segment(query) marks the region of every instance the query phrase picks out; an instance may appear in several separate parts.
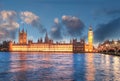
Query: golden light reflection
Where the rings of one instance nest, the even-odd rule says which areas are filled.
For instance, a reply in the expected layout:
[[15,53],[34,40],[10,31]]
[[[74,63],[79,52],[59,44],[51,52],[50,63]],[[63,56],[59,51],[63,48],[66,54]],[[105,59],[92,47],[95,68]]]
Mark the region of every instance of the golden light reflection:
[[[27,60],[27,58],[25,54],[23,53],[21,53],[21,54],[13,56],[12,54],[10,59],[12,60],[10,61],[13,61],[11,65],[10,73],[11,72],[23,71],[27,70],[28,67],[25,60]],[[21,61],[22,61],[22,62],[21,63]]]
[[113,60],[113,68],[114,72],[113,70],[114,77],[114,81],[117,81],[119,79],[120,80],[119,74],[120,72],[119,73],[120,69],[120,58],[118,57],[114,57]]
[[24,52],[9,52],[12,54],[34,54],[32,55],[36,54],[34,55],[39,54],[41,55],[42,54],[69,54],[67,55],[72,54],[74,53],[70,52],[26,52],[22,51]]
[[[103,57],[104,61],[102,61],[101,67],[103,67],[103,69],[107,69],[105,71],[105,75],[108,75],[110,72],[110,67],[111,69],[110,62],[110,56],[108,55],[104,56]],[[110,79],[109,75],[108,77],[105,77],[105,81],[110,80]]]
[[[100,66],[102,71],[103,69],[103,73],[101,73],[105,75],[106,76],[102,79],[105,81],[110,81],[112,79],[114,81],[119,81],[120,80],[119,75],[120,67],[119,69],[120,61],[119,57],[115,56],[114,58],[114,56],[106,55],[102,55],[101,58],[101,63]],[[108,77],[108,75],[109,75],[109,76]],[[114,77],[111,77],[112,76]]]
[[88,53],[86,56],[86,63],[87,61],[86,65],[87,63],[86,67],[87,65],[86,70],[86,77],[87,81],[94,81],[95,79],[95,72],[94,59],[94,54],[92,53]]

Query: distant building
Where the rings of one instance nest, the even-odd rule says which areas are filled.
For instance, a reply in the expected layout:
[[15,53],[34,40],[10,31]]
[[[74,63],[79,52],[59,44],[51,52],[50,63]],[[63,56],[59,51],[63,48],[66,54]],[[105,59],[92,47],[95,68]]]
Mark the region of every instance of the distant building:
[[88,44],[85,45],[85,52],[93,52],[93,35],[94,37],[91,25],[88,32]]
[[104,42],[99,44],[97,50],[99,52],[105,52],[103,53],[107,52],[106,53],[110,52],[108,53],[113,52],[120,53],[120,40],[108,40],[104,41]]
[[90,28],[88,34],[88,44],[85,44],[85,40],[81,39],[80,41],[77,41],[77,39],[70,40],[70,43],[60,42],[58,42],[54,43],[52,39],[49,38],[47,32],[46,32],[44,40],[41,38],[40,40],[39,38],[37,42],[33,42],[33,40],[27,40],[27,30],[25,33],[24,28],[21,32],[19,29],[18,43],[17,43],[10,41],[9,44],[9,51],[30,51],[45,52],[73,52],[77,53],[84,52],[92,52],[93,50],[93,33],[92,28]]
[[3,41],[1,45],[0,43],[0,51],[8,51],[9,47],[9,41]]
[[53,40],[49,39],[48,35],[46,32],[44,43],[42,39],[39,40],[38,38],[38,42],[34,43],[32,40],[28,40],[28,44],[27,41],[27,32],[24,31],[24,29],[21,31],[19,31],[19,38],[18,36],[19,40],[18,38],[19,42],[17,43],[13,43],[11,40],[9,43],[9,51],[37,51],[42,52],[43,51],[48,52],[46,51],[53,52],[73,52],[73,44],[71,43],[53,43]]
[[46,31],[45,39],[45,43],[49,43],[49,40],[47,32]]
[[77,39],[73,39],[73,52],[76,53],[85,52],[85,42],[82,38],[78,43]]
[[19,29],[19,44],[27,44],[27,30],[25,33],[24,28],[21,32]]

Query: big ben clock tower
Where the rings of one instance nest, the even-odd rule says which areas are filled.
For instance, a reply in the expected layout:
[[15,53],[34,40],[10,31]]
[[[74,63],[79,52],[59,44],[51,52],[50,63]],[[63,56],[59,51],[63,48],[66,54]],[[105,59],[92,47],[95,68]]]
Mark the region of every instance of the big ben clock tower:
[[93,50],[93,33],[91,25],[88,32],[88,39],[89,51],[92,52]]

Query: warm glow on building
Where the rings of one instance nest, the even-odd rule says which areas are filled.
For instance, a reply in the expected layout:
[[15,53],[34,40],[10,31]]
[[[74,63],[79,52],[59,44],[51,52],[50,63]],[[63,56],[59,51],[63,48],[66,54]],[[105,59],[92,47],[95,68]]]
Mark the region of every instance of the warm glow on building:
[[88,44],[85,45],[85,51],[88,52],[93,52],[93,34],[92,27],[90,27],[88,33]]
[[93,32],[91,27],[89,28],[88,37],[88,43],[89,45],[93,45]]
[[21,45],[17,44],[13,44],[10,51],[32,51],[45,52],[72,52],[73,49],[72,44],[44,44],[46,43],[40,44],[36,44],[32,43],[34,44]]
[[19,29],[19,44],[27,44],[27,30],[25,33],[24,28],[21,32]]
[[53,43],[53,40],[49,39],[47,32],[45,36],[45,40],[43,43],[42,40],[38,40],[38,42],[34,43],[33,44],[32,40],[29,40],[27,44],[27,32],[24,31],[24,29],[21,31],[19,31],[19,37],[18,38],[19,42],[18,43],[14,43],[11,41],[10,40],[9,47],[9,51],[24,51],[25,52],[26,51],[35,52],[33,51],[38,52],[73,52],[73,44],[71,43]]
[[88,37],[89,43],[90,44],[86,45],[84,39],[80,39],[79,43],[77,40],[77,39],[70,40],[70,43],[68,43],[62,42],[64,43],[58,42],[54,43],[52,39],[49,38],[47,32],[46,33],[44,40],[41,38],[40,40],[39,38],[37,42],[33,42],[32,40],[27,40],[27,32],[24,31],[24,29],[21,31],[19,31],[18,40],[20,42],[16,43],[13,43],[11,40],[9,43],[9,51],[12,51],[10,52],[14,51],[19,52],[17,51],[28,52],[67,52],[71,53],[74,52],[78,53],[83,52],[88,52],[88,51],[92,52],[93,50],[93,33],[91,27],[89,30]]

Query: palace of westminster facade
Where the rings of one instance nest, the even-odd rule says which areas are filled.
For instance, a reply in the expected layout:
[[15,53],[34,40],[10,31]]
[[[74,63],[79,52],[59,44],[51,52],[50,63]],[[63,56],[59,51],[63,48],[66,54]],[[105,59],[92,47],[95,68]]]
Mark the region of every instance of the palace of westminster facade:
[[27,40],[27,32],[24,31],[24,29],[21,31],[19,31],[18,43],[13,43],[11,40],[9,43],[9,51],[14,52],[14,51],[16,52],[20,51],[29,52],[76,52],[74,53],[81,52],[93,52],[93,32],[91,27],[90,26],[88,33],[88,44],[85,43],[85,40],[81,39],[78,43],[77,39],[70,40],[70,42],[68,43],[60,43],[58,42],[54,43],[53,40],[49,39],[47,32],[44,39],[44,41],[41,39],[36,42],[34,42],[31,40]]

